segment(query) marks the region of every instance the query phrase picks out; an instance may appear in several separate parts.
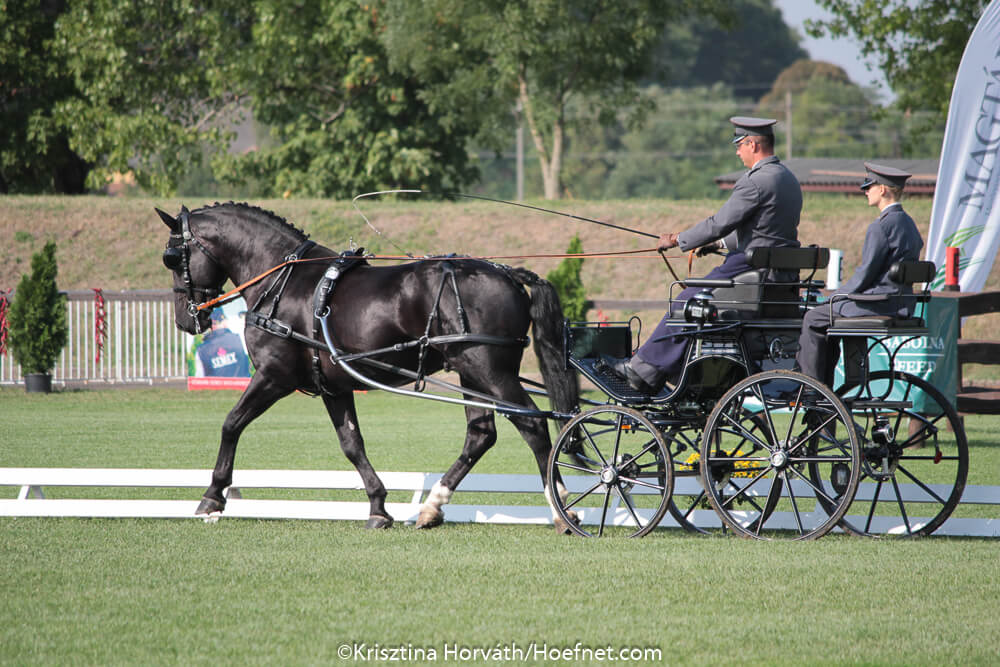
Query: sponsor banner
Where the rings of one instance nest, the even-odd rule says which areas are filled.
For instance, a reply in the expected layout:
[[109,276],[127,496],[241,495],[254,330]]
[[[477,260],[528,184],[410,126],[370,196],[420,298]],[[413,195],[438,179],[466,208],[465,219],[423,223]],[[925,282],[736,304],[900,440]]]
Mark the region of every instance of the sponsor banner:
[[213,309],[211,316],[211,329],[202,334],[187,337],[189,342],[187,356],[188,390],[221,389],[245,389],[253,371],[244,339],[246,304],[242,298]]
[[[889,356],[886,350],[896,350],[894,370],[920,377],[936,387],[952,405],[956,405],[958,364],[957,343],[959,329],[958,298],[939,297],[931,299],[928,304],[920,304],[929,333],[925,336],[910,340],[900,337],[894,337],[887,340],[885,346],[875,345],[869,355],[871,371],[887,370],[889,366]],[[922,392],[916,391],[906,400],[912,400],[916,412],[924,412],[925,398]],[[844,383],[843,357],[836,368],[834,386],[839,388]],[[894,387],[887,400],[903,400],[902,388]],[[876,394],[888,388],[886,383],[877,384],[872,388]]]
[[985,9],[969,40],[957,73],[950,104],[936,187],[925,258],[932,261],[939,267],[931,289],[940,290],[944,282],[946,247],[959,247],[959,281],[962,292],[977,292],[983,288],[1000,244],[1000,202],[997,197],[1000,186],[1000,54],[1000,0],[993,0]]

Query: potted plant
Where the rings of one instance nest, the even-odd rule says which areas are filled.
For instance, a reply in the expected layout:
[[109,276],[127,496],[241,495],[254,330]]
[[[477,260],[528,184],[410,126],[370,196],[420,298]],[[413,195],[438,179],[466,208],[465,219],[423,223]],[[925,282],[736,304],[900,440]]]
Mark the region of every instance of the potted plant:
[[9,346],[16,362],[21,365],[27,391],[51,392],[51,372],[60,353],[67,342],[68,328],[66,315],[65,296],[59,293],[56,286],[57,265],[56,258],[56,243],[49,241],[41,251],[32,255],[31,276],[25,274],[18,285],[9,309]]

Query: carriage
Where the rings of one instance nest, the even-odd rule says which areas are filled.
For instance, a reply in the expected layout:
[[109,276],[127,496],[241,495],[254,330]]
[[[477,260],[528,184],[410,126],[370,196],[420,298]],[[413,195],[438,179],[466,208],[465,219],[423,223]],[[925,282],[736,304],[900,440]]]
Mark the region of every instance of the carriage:
[[[268,211],[231,202],[173,215],[157,211],[171,233],[162,260],[174,275],[176,325],[192,334],[202,330],[227,278],[249,303],[247,343],[257,373],[223,424],[218,462],[197,513],[211,516],[224,511],[238,440],[244,428],[279,399],[297,390],[321,395],[345,454],[361,475],[370,503],[369,528],[386,528],[394,521],[385,510],[385,489],[367,458],[354,407],[353,390],[371,388],[464,405],[468,426],[462,453],[425,499],[416,526],[430,528],[443,522],[443,507],[466,474],[496,440],[495,414],[504,415],[515,425],[533,452],[557,529],[586,536],[642,536],[664,523],[703,533],[723,532],[760,539],[815,539],[837,527],[852,534],[928,535],[944,522],[960,501],[968,468],[967,442],[955,409],[936,387],[919,377],[892,369],[902,344],[927,332],[921,318],[838,318],[828,335],[843,345],[845,378],[837,390],[791,369],[804,311],[825,306],[817,297],[829,252],[819,248],[760,248],[747,255],[753,270],[729,280],[686,280],[686,286],[705,289],[680,307],[672,323],[690,343],[679,382],[652,397],[635,391],[613,373],[613,362],[633,353],[636,323],[564,323],[551,285],[529,272],[478,259],[438,256],[391,267],[373,267],[360,252],[338,253],[311,242],[303,233]],[[530,324],[550,409],[538,409],[518,372]],[[930,262],[906,262],[892,268],[898,285],[925,284],[912,298],[926,304],[934,268]],[[574,372],[588,378],[606,397],[581,410]],[[875,370],[870,363],[875,349],[885,350],[889,370]],[[442,368],[459,375],[458,385],[431,376]],[[553,420],[562,427],[553,446],[548,429]],[[778,282],[766,278],[789,273],[796,279]],[[830,298],[886,298],[836,294]],[[429,392],[430,386],[458,395]]]
[[[673,324],[691,341],[679,381],[652,397],[637,392],[613,372],[608,359],[632,354],[632,323],[568,323],[566,337],[567,362],[606,394],[608,402],[580,413],[563,428],[550,457],[549,475],[559,472],[567,491],[556,500],[559,513],[574,511],[581,520],[566,522],[579,535],[644,535],[660,524],[668,512],[676,525],[695,532],[729,531],[747,538],[817,539],[837,526],[853,534],[929,535],[944,522],[959,502],[967,477],[968,451],[962,424],[953,406],[937,388],[922,378],[904,372],[872,369],[873,351],[884,350],[890,370],[906,342],[927,333],[923,319],[877,316],[836,319],[827,335],[844,349],[844,382],[835,390],[792,369],[803,312],[846,298],[885,298],[889,296],[833,295],[827,304],[819,303],[816,272],[828,263],[829,250],[814,248],[754,248],[747,257],[754,270],[727,280],[686,280],[688,286],[707,290],[682,305]],[[925,288],[911,297],[926,304],[935,267],[929,262],[904,262],[891,268],[893,280],[902,286],[924,282]],[[777,271],[800,271],[801,280],[765,283],[766,274]]]

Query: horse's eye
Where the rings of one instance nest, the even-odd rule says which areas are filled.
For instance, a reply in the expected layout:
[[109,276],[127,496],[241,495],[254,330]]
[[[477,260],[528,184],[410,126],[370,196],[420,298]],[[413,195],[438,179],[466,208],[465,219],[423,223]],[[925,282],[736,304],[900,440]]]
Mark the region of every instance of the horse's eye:
[[182,266],[183,252],[180,248],[170,247],[164,251],[162,259],[164,265],[171,271],[178,271]]

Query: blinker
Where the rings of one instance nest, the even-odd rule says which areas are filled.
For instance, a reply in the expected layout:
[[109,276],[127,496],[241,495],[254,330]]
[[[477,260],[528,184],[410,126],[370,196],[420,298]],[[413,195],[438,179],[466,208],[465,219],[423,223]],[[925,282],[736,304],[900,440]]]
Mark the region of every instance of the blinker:
[[180,269],[182,265],[183,256],[183,252],[180,248],[170,247],[164,251],[162,258],[163,263],[170,271],[176,271]]

